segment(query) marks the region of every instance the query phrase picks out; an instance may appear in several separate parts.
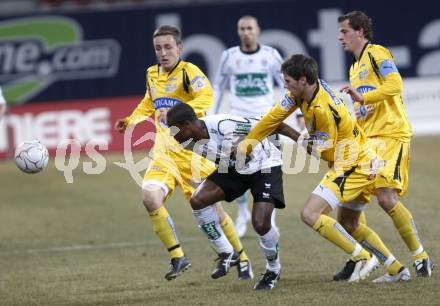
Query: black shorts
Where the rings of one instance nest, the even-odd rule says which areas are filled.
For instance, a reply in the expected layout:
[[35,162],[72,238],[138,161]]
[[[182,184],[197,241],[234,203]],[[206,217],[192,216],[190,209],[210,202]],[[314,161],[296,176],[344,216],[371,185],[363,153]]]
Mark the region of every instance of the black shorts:
[[255,203],[256,202],[266,202],[273,203],[276,208],[285,208],[285,203],[284,198],[281,166],[278,166],[270,168],[270,173],[267,173],[269,169],[265,169],[252,174],[246,175],[238,173],[232,168],[228,169],[228,173],[219,173],[218,169],[208,176],[207,179],[213,182],[223,190],[225,194],[225,199],[227,202],[231,202],[242,195],[250,188]]

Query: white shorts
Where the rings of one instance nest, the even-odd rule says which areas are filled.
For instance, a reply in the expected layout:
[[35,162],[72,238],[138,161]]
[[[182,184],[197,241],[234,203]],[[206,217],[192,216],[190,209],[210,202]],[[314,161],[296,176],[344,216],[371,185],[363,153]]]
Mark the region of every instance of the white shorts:
[[356,211],[362,211],[367,203],[359,203],[354,201],[342,203],[339,201],[337,197],[332,190],[328,188],[324,185],[320,184],[313,190],[312,194],[314,194],[322,198],[327,201],[327,202],[333,210],[334,209],[338,207],[341,207],[349,209]]

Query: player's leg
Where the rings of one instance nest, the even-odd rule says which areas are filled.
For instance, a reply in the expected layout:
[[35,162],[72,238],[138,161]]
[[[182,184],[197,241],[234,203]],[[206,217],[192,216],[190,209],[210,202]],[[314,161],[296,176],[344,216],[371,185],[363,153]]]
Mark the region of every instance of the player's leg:
[[410,250],[416,271],[416,275],[423,277],[430,277],[432,269],[432,262],[424,249],[416,227],[415,221],[411,213],[398,198],[406,193],[408,186],[409,158],[409,143],[405,143],[392,139],[380,139],[386,144],[381,153],[382,158],[387,161],[383,170],[376,183],[376,193],[379,204],[391,218],[402,239]]
[[219,256],[217,266],[210,276],[215,279],[226,275],[230,267],[237,264],[239,261],[239,254],[234,250],[232,245],[226,237],[220,225],[219,217],[214,204],[225,199],[225,193],[216,183],[208,178],[196,189],[191,198],[190,202],[195,216],[201,229],[208,237]]
[[398,194],[397,190],[388,188],[380,188],[376,190],[379,205],[384,209],[391,218],[402,239],[406,244],[409,250],[411,251],[417,276],[422,277],[430,277],[432,272],[432,263],[427,253],[424,249],[418,234],[414,219],[411,213],[398,199]]
[[[341,269],[341,270],[334,274],[333,276],[333,280],[338,281],[348,280],[352,274],[354,270],[355,264],[351,259],[348,259],[345,264]],[[362,224],[367,225],[367,222],[365,212],[362,210],[359,216],[358,221],[358,222]],[[368,197],[364,200],[366,203],[370,201],[370,197],[368,194]],[[338,220],[339,222],[339,217]]]
[[248,197],[247,193],[245,193],[236,200],[237,204],[237,215],[236,219],[234,223],[236,230],[240,238],[244,236],[246,233],[247,229],[247,225],[251,218],[251,215],[248,206]]
[[251,190],[254,201],[252,212],[252,224],[259,237],[261,250],[266,258],[266,268],[260,279],[255,285],[254,289],[259,290],[270,290],[274,288],[275,284],[280,279],[281,265],[279,251],[279,233],[277,228],[273,227],[272,222],[272,218],[275,207],[280,208],[285,207],[281,166],[271,168],[269,172],[265,171],[260,171],[251,175]]
[[357,281],[366,278],[370,272],[377,268],[378,261],[374,255],[370,255],[338,222],[332,218],[326,215],[339,204],[339,200],[331,189],[320,183],[312,193],[301,211],[301,217],[304,222],[318,232],[321,236],[334,244],[350,255],[352,260],[357,263],[353,273],[348,281]]
[[156,161],[152,161],[150,166],[145,175],[142,188],[143,194],[143,203],[148,212],[154,231],[169,252],[171,259],[169,270],[164,277],[169,280],[174,278],[191,266],[190,262],[185,256],[179,241],[172,218],[163,204],[165,200],[173,191],[175,187],[175,182],[168,173],[168,168]]
[[279,253],[279,232],[275,228],[271,226],[271,218],[274,207],[274,203],[262,202],[257,202],[253,204],[252,215],[252,223],[255,230],[259,236],[260,247],[266,259],[266,268],[260,279],[253,288],[257,290],[269,290],[273,289],[280,276],[281,268]]
[[[273,134],[268,137],[269,141],[271,141],[276,147],[276,148],[282,152],[282,146],[281,135],[277,133],[275,134]],[[271,223],[273,228],[274,228],[279,232],[280,230],[276,223],[276,219],[277,211],[278,210],[274,209],[271,218]]]
[[366,204],[356,203],[358,202],[342,203],[338,208],[338,221],[344,228],[354,238],[366,249],[376,256],[387,268],[387,273],[383,276],[374,280],[373,282],[385,282],[406,281],[410,279],[410,271],[400,263],[393,255],[385,245],[377,233],[365,224],[358,221],[360,214]]
[[253,279],[253,273],[251,263],[246,253],[235,229],[233,222],[231,218],[224,209],[222,204],[219,201],[216,205],[217,212],[219,216],[220,224],[221,227],[228,240],[232,245],[235,251],[239,253],[240,257],[239,256],[240,261],[237,266],[238,272],[238,277],[240,280]]
[[[200,178],[200,182],[214,172],[216,168],[214,164],[208,160],[197,155],[192,154],[191,163],[179,163],[180,167],[180,173],[183,179],[180,184],[186,197],[190,200],[193,193],[194,192],[195,178]],[[240,254],[240,262],[242,262],[242,266],[247,268],[247,270],[243,268],[241,276],[239,272],[239,278],[245,279],[252,274],[252,268],[248,257],[240,240],[231,218],[226,212],[220,202],[215,204],[220,220],[220,225],[224,233],[228,240],[232,245],[235,251]],[[194,180],[194,184],[189,184],[187,183]]]

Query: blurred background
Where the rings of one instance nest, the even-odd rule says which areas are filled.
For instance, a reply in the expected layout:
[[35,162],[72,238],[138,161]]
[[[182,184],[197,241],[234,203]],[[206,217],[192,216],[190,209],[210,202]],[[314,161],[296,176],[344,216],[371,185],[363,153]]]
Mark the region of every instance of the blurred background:
[[440,18],[434,1],[418,1],[417,7],[410,2],[406,3],[390,1],[321,1],[167,0],[1,0],[0,5],[0,84],[10,107],[8,115],[0,120],[0,159],[10,155],[16,145],[25,139],[39,139],[52,151],[63,138],[77,139],[83,145],[92,138],[107,142],[110,152],[122,149],[122,139],[113,132],[113,124],[116,119],[128,115],[145,92],[145,69],[156,62],[152,46],[152,33],[157,26],[164,24],[178,25],[183,30],[184,46],[183,58],[194,62],[212,79],[223,49],[239,44],[235,23],[242,15],[251,14],[258,18],[262,31],[260,42],[276,47],[284,57],[293,53],[306,53],[318,59],[321,78],[337,87],[346,82],[351,57],[343,51],[337,39],[337,16],[355,9],[363,10],[374,19],[374,41],[391,49],[404,80],[405,103],[416,135],[440,134]]

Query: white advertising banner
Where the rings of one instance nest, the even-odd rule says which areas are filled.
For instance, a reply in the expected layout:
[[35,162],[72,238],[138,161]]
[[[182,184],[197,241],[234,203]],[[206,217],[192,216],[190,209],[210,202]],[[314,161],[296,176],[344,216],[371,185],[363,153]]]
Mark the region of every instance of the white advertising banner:
[[404,100],[410,121],[411,121],[413,127],[414,135],[421,135],[440,134],[440,77],[436,77],[434,78],[414,78],[404,79],[403,92],[404,90]]

